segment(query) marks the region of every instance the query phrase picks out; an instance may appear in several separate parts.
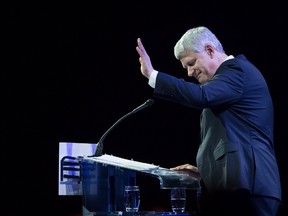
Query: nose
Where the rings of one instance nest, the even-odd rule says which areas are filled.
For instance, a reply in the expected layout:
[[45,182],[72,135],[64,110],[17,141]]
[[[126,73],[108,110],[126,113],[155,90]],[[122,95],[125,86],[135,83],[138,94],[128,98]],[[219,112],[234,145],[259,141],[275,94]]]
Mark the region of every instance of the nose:
[[191,66],[190,65],[187,69],[188,76],[191,77],[192,77],[195,71],[193,67]]

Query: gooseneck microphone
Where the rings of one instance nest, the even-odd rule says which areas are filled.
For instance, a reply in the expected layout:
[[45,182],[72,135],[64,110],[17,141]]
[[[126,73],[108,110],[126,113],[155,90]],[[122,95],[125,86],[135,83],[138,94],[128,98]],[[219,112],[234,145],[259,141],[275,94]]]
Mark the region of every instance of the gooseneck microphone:
[[125,115],[115,122],[102,136],[98,142],[96,148],[94,155],[90,156],[93,157],[101,156],[102,155],[103,147],[103,142],[105,138],[113,128],[114,128],[123,120],[129,116],[138,112],[145,108],[150,106],[154,104],[154,100],[152,99],[148,99],[146,102],[134,109],[130,112]]

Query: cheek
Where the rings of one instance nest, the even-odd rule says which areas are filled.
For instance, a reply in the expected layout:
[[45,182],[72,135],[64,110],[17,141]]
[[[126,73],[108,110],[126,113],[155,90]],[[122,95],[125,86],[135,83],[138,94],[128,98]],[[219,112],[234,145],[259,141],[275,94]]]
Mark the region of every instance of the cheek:
[[201,72],[203,73],[199,76],[199,80],[198,81],[202,84],[210,80],[211,79],[209,75],[209,74],[206,73],[206,70],[205,72]]

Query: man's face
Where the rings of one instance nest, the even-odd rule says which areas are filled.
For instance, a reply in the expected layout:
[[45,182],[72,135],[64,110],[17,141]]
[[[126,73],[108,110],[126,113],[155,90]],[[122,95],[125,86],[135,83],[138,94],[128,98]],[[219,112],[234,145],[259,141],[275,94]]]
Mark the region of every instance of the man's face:
[[215,72],[215,70],[213,70],[213,60],[210,56],[206,51],[202,51],[204,52],[197,53],[193,53],[191,52],[180,59],[181,65],[182,63],[183,68],[187,69],[187,72],[189,77],[193,77],[201,84],[203,84],[210,80],[213,76]]

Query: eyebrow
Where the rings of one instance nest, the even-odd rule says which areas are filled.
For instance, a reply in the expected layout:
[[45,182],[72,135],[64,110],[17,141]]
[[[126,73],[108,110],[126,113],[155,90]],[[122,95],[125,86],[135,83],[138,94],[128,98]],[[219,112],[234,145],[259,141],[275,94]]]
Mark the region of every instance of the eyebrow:
[[196,58],[194,58],[189,61],[184,65],[183,66],[186,70],[187,66],[193,66],[195,64],[196,60]]

